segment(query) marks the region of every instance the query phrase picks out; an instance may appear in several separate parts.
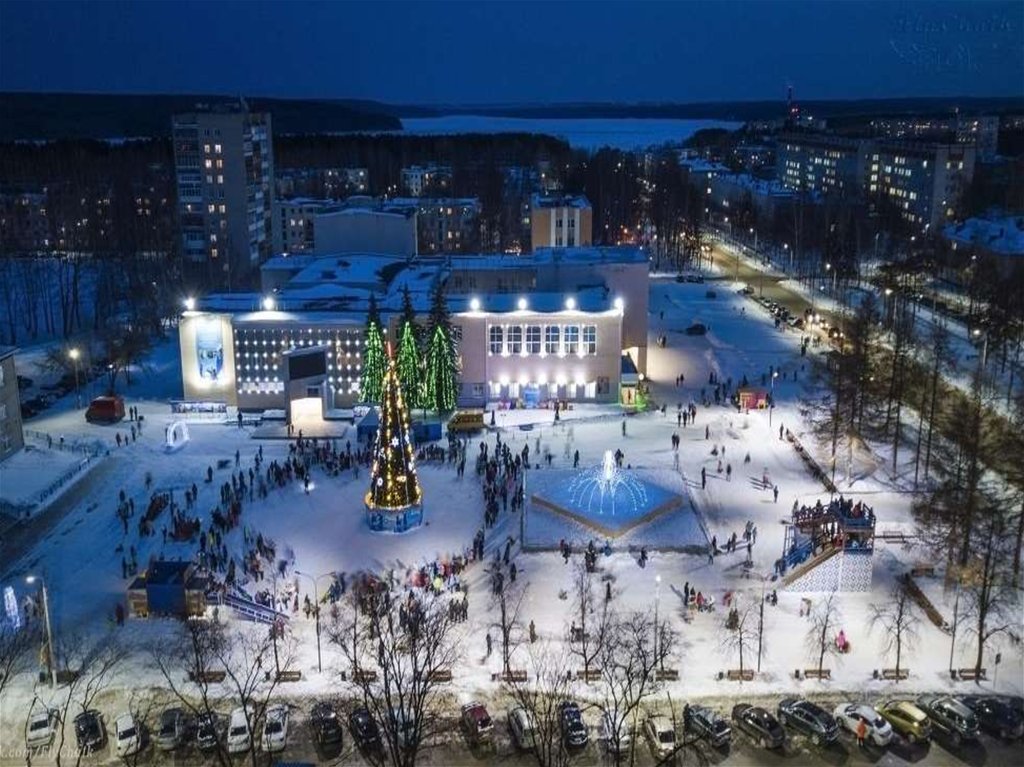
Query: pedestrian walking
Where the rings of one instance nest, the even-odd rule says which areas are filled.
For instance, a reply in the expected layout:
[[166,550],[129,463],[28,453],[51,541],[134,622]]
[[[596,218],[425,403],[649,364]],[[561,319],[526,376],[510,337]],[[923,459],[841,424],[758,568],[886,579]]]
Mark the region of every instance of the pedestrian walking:
[[492,638],[489,632],[486,635],[486,654],[488,658],[492,653]]
[[534,621],[531,619],[529,626],[529,639],[531,644],[536,642],[537,637],[535,625]]
[[611,588],[610,581],[606,581],[606,591],[605,598],[606,602],[610,602],[612,598],[612,592]]
[[859,747],[864,747],[866,734],[866,725],[864,719],[859,719],[856,731],[857,742]]
[[779,489],[777,485],[776,484],[773,488],[774,501],[777,505],[779,493]]

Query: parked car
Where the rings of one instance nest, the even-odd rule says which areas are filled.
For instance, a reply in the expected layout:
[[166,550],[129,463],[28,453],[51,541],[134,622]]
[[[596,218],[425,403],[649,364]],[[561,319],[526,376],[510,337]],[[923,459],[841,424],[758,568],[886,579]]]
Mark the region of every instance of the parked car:
[[207,752],[212,750],[218,747],[221,737],[221,721],[218,715],[213,712],[205,712],[198,715],[196,722],[196,746],[200,751]]
[[707,290],[704,296],[708,299],[717,299],[717,291],[713,290]]
[[514,745],[521,750],[535,750],[536,726],[533,717],[529,711],[521,707],[516,707],[508,711],[507,717],[508,725]]
[[905,700],[891,700],[881,704],[878,708],[879,713],[889,722],[895,732],[902,736],[911,743],[928,741],[931,737],[932,727],[927,714],[911,701]]
[[350,732],[358,749],[362,751],[378,751],[383,747],[378,727],[369,711],[362,706],[352,711],[348,720]]
[[316,745],[322,749],[341,748],[343,741],[343,730],[337,712],[331,704],[326,702],[318,702],[311,709],[309,719],[310,725]]
[[970,709],[951,696],[945,695],[920,695],[917,700],[917,705],[928,717],[932,724],[933,733],[940,733],[948,737],[952,745],[958,745],[964,741],[975,740],[980,732],[977,718]]
[[1024,733],[1024,720],[1019,713],[1012,708],[1005,699],[994,696],[988,696],[968,695],[959,697],[959,700],[975,714],[980,727],[991,734],[1004,739],[1011,739],[1020,738]]
[[416,740],[418,736],[416,730],[416,724],[412,716],[402,709],[389,711],[389,715],[396,734],[399,747],[406,750],[411,749],[416,745]]
[[276,753],[284,750],[287,742],[289,719],[289,708],[284,705],[275,705],[268,708],[265,715],[261,740],[261,746],[264,751],[270,753]]
[[692,336],[704,336],[707,332],[707,327],[702,323],[696,323],[686,328],[685,333]]
[[688,706],[684,710],[684,726],[698,735],[708,740],[714,747],[719,748],[728,744],[731,740],[731,728],[726,720],[713,710],[707,707],[696,705]]
[[756,741],[761,748],[769,749],[783,747],[785,740],[785,731],[775,718],[764,708],[741,703],[734,706],[732,712],[732,720],[735,727]]
[[566,747],[575,748],[581,748],[587,745],[589,737],[586,725],[583,721],[582,714],[578,705],[571,701],[564,701],[559,704],[559,713],[562,737]]
[[804,699],[786,698],[779,703],[777,710],[778,721],[785,727],[792,729],[809,737],[815,746],[834,742],[838,736],[838,728],[832,716],[821,707]]
[[79,752],[84,753],[92,753],[102,748],[106,742],[106,733],[102,720],[102,715],[97,710],[88,710],[76,716],[74,722],[76,739]]
[[624,718],[618,716],[618,720],[609,712],[604,712],[600,718],[598,730],[598,740],[604,742],[607,750],[612,753],[627,753],[631,747],[632,737],[630,729]]
[[676,747],[676,735],[671,721],[666,716],[648,716],[644,723],[644,733],[656,758],[664,758],[673,752]]
[[30,750],[47,748],[54,742],[60,722],[59,710],[52,708],[39,708],[31,714],[26,726],[26,748]]
[[155,739],[156,748],[163,751],[174,750],[181,746],[187,738],[187,716],[182,708],[169,708],[162,712],[159,725]]
[[742,295],[749,296],[754,295],[755,291],[753,287],[749,286],[745,286],[739,291]]
[[699,274],[691,274],[686,276],[686,281],[689,283],[693,283],[700,284],[704,283],[704,276]]
[[230,714],[226,743],[228,752],[232,754],[244,753],[250,749],[251,737],[250,720],[251,716],[247,714],[246,709],[238,707]]
[[490,739],[493,729],[493,722],[484,704],[477,701],[461,706],[461,724],[466,733],[471,743],[480,743]]
[[877,746],[886,746],[891,742],[893,735],[892,727],[874,708],[866,704],[843,703],[836,707],[834,714],[837,725],[841,728],[855,734],[861,721],[866,727],[865,733],[866,739]]
[[115,395],[97,397],[91,401],[86,411],[85,417],[89,423],[112,424],[123,420],[125,413],[123,398]]
[[115,738],[116,754],[120,757],[127,757],[138,753],[142,747],[142,732],[139,724],[131,713],[124,713],[115,720]]

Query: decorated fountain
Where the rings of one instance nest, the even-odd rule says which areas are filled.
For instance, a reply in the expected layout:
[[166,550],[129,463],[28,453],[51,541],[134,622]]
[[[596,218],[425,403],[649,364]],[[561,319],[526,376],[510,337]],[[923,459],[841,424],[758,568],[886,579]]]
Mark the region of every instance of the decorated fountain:
[[571,479],[554,477],[555,472],[537,474],[531,496],[532,503],[539,507],[569,518],[609,538],[615,538],[682,505],[682,497],[630,469],[624,469],[617,465],[615,457],[611,451],[605,451],[601,465],[573,473]]

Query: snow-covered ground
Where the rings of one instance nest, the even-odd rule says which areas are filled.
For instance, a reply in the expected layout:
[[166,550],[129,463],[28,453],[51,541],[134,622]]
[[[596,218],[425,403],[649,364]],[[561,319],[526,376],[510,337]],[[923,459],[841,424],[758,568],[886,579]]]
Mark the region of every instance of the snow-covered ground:
[[[629,416],[623,436],[621,414],[608,407],[572,410],[558,426],[546,411],[513,411],[497,415],[502,438],[516,453],[526,444],[552,452],[551,468],[531,469],[531,480],[542,484],[545,472],[571,470],[571,451],[580,450],[581,466],[599,466],[605,450],[622,449],[625,461],[685,497],[678,511],[661,516],[645,534],[651,560],[642,568],[628,541],[598,559],[598,581],[611,583],[613,605],[622,611],[651,609],[652,605],[679,630],[683,646],[675,663],[683,677],[668,687],[675,699],[737,694],[737,685],[715,679],[718,672],[739,665],[719,648],[725,610],[694,614],[680,602],[685,583],[722,603],[731,592],[741,605],[758,603],[763,576],[783,552],[785,520],[795,500],[804,505],[829,497],[778,430],[787,428],[813,450],[813,440],[800,412],[799,399],[809,381],[809,360],[799,355],[799,333],[774,329],[758,308],[723,281],[714,300],[706,297],[707,285],[651,281],[651,339],[648,368],[652,402],[667,409]],[[141,373],[126,393],[126,405],[137,405],[147,424],[137,441],[117,449],[112,434],[129,428],[90,426],[67,400],[27,425],[34,430],[85,440],[101,440],[111,448],[105,482],[80,493],[64,517],[25,551],[9,552],[0,565],[0,586],[12,585],[24,596],[24,575],[41,572],[47,579],[56,633],[107,632],[116,605],[125,601],[121,559],[134,546],[141,568],[151,557],[190,558],[196,546],[162,540],[160,519],[154,536],[140,539],[132,523],[126,535],[115,513],[121,488],[140,510],[147,504],[144,477],[151,473],[155,489],[173,490],[178,501],[193,482],[200,488],[196,512],[205,524],[238,455],[244,470],[262,445],[265,462],[286,458],[289,444],[282,440],[253,440],[250,428],[210,424],[190,425],[191,442],[172,454],[164,449],[164,427],[173,420],[166,399],[181,395],[175,338],[157,348],[150,371]],[[367,528],[362,503],[367,473],[329,477],[316,470],[309,494],[296,482],[244,506],[241,525],[275,540],[279,554],[294,561],[288,575],[304,595],[310,583],[294,574],[393,570],[399,580],[417,567],[464,552],[483,523],[482,493],[471,463],[480,440],[495,448],[495,430],[471,441],[465,478],[458,478],[451,464],[420,463],[427,523],[406,535],[376,535]],[[803,640],[809,624],[800,614],[804,598],[817,602],[823,594],[778,591],[778,605],[765,610],[766,644],[761,676],[743,686],[744,694],[841,690],[865,695],[892,689],[890,683],[872,681],[872,670],[893,665],[881,652],[884,637],[867,629],[870,604],[885,601],[899,574],[934,557],[923,548],[878,542],[876,546],[873,587],[869,592],[840,594],[841,624],[853,648],[832,665],[832,682],[795,681],[792,670],[813,666]],[[564,642],[572,615],[563,593],[572,589],[572,570],[555,551],[517,553],[518,577],[529,584],[524,621],[534,620],[540,637]],[[485,658],[484,639],[494,620],[482,567],[474,564],[464,577],[471,590],[464,663],[457,671],[454,690],[464,700],[492,688],[490,673],[500,670],[499,652]],[[884,453],[859,455],[851,484],[839,490],[874,507],[881,528],[912,529],[909,498],[886,471]],[[949,689],[950,636],[922,619],[920,642],[905,654],[911,677],[900,690]],[[728,406],[704,406],[709,374],[759,385],[771,366],[782,372],[774,387],[779,406],[772,412],[738,413]],[[292,688],[296,694],[317,694],[335,688],[331,674],[317,675],[313,623],[298,613],[290,623],[300,645],[304,680]],[[734,532],[741,536],[748,521],[758,528],[748,578],[745,546],[716,558],[677,550],[706,535],[722,543]],[[1002,651],[998,688],[1019,694],[1024,687],[1021,648],[1001,636],[993,641],[987,657]],[[119,685],[161,687],[161,681],[141,650],[117,680]],[[488,559],[521,531],[519,515],[507,511],[487,534]],[[167,633],[168,621],[131,619],[120,632],[141,647]],[[19,727],[8,712],[24,710],[34,693],[33,680],[24,674],[11,689],[0,728]],[[544,535],[546,541],[566,537],[578,553],[594,533],[567,525]],[[922,585],[948,621],[954,596],[933,580]],[[954,666],[973,665],[974,639],[961,636],[954,651]],[[242,527],[227,534],[224,541],[234,558],[244,553]],[[676,409],[695,402],[697,423],[677,428]],[[709,327],[707,336],[688,336],[682,331],[696,320]],[[222,459],[231,463],[205,485],[205,471]],[[38,474],[57,471],[39,451]],[[778,499],[762,484],[765,474],[779,490]],[[331,648],[325,647],[325,666],[339,662]],[[673,433],[681,436],[678,455],[670,447]],[[669,341],[663,349],[655,341],[662,333]]]

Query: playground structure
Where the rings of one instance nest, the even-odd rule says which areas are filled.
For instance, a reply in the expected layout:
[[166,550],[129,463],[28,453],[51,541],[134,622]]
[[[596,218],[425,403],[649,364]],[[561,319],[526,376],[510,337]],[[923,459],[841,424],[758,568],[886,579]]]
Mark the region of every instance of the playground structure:
[[792,519],[786,526],[783,554],[776,562],[776,573],[781,577],[785,588],[796,591],[860,591],[869,589],[872,576],[876,517],[873,509],[862,502],[855,502],[840,497],[824,504],[819,500],[816,505],[794,508]]

